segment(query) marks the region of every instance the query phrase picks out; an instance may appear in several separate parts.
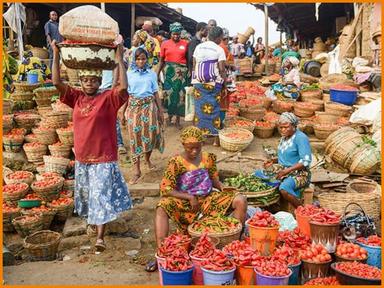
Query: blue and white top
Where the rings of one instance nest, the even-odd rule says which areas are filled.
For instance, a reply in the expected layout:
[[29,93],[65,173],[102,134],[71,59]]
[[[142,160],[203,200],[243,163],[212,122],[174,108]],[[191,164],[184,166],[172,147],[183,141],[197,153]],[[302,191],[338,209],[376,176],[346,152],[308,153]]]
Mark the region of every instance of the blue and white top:
[[282,138],[281,139],[278,146],[278,163],[285,167],[290,167],[298,163],[302,163],[306,169],[309,169],[312,159],[312,155],[310,143],[309,139],[306,134],[301,131],[297,129],[295,133],[288,139]]
[[129,95],[138,98],[143,98],[153,96],[156,91],[157,93],[159,89],[158,86],[157,75],[153,70],[149,69],[143,69],[145,70],[137,69],[133,69],[127,72],[128,84],[128,91]]

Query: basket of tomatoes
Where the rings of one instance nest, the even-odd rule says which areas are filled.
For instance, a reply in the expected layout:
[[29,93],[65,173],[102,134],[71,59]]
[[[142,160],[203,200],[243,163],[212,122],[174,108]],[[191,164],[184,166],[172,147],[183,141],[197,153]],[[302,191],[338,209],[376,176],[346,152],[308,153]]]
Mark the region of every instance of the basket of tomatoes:
[[55,199],[59,198],[59,194],[62,189],[64,178],[60,177],[54,177],[56,178],[45,179],[33,182],[31,186],[32,190],[43,200],[48,201],[57,200]]
[[336,258],[336,262],[351,262],[358,261],[356,262],[366,263],[367,261],[368,255],[368,251],[356,244],[350,243],[342,243],[336,247],[336,251],[335,254]]
[[64,144],[60,142],[55,142],[57,143],[48,146],[51,156],[56,157],[58,157],[69,158],[71,150],[71,146],[65,145]]
[[340,128],[340,126],[336,124],[314,124],[314,132],[317,139],[323,140],[327,139],[329,135],[330,135],[334,132]]
[[2,120],[3,118],[3,134],[7,134],[8,132],[12,130],[13,126],[13,120],[14,122],[13,114],[9,115],[3,115]]
[[272,102],[273,111],[276,113],[281,114],[285,112],[290,112],[293,110],[293,106],[294,102],[292,101],[288,101],[276,100]]
[[57,142],[57,137],[56,130],[52,128],[44,127],[41,126],[38,128],[33,129],[33,134],[35,134],[37,138],[39,143],[47,145],[49,145],[53,144]]
[[14,231],[14,227],[12,223],[12,220],[21,215],[21,210],[20,208],[15,206],[16,205],[12,205],[5,203],[4,202],[2,206],[3,220],[3,231],[6,232],[12,232]]
[[319,244],[315,244],[305,249],[300,251],[300,257],[302,261],[301,278],[303,283],[304,283],[311,279],[320,277],[324,277],[328,276],[332,259],[331,255],[328,252],[323,245]]
[[338,282],[342,285],[362,285],[363,287],[366,285],[381,285],[381,279],[382,275],[381,270],[376,267],[370,266],[356,261],[354,262],[342,262],[334,263],[330,266],[335,272]]
[[35,232],[40,231],[43,229],[43,219],[41,214],[34,214],[36,215],[22,216],[16,217],[16,218],[12,220],[12,225],[13,224],[18,234],[23,238]]
[[21,151],[24,140],[24,137],[27,131],[23,128],[19,128],[17,129],[13,129],[9,132],[3,136],[3,146],[5,151],[8,152],[12,152],[17,153]]
[[245,149],[250,145],[253,140],[254,136],[253,136],[252,132],[248,131],[248,130],[240,128],[234,129],[236,128],[224,128],[226,129],[219,130],[219,133],[220,145],[223,149],[234,152],[241,151]]
[[45,155],[46,156],[43,156],[45,168],[46,173],[47,172],[53,172],[57,173],[61,175],[65,174],[66,171],[69,164],[70,160],[66,158],[60,157],[49,156]]
[[28,192],[29,188],[29,185],[25,183],[16,183],[14,184],[8,184],[3,186],[3,197],[4,201],[13,204],[24,197]]
[[72,215],[74,207],[74,200],[71,198],[60,198],[56,200],[54,200],[47,206],[56,210],[56,214],[55,219],[59,222],[64,222]]
[[38,142],[36,135],[32,133],[25,135],[24,139],[26,143],[33,143]]
[[26,154],[26,156],[29,162],[41,162],[43,161],[43,157],[47,152],[47,146],[43,144],[36,142],[31,142],[33,143],[28,143],[24,144],[23,148]]
[[246,118],[240,117],[238,117],[234,116],[236,117],[231,117],[225,120],[225,126],[229,128],[241,128],[251,131],[249,132],[253,132],[255,127],[254,121],[250,120]]
[[274,123],[272,123],[265,121],[256,121],[255,124],[255,128],[254,132],[256,136],[263,139],[267,138],[271,138],[273,135],[275,128],[276,127]]
[[43,223],[43,229],[49,229],[52,222],[56,214],[56,210],[52,208],[47,207],[44,205],[40,205],[42,206],[32,208],[30,209],[25,209],[20,212],[24,215],[32,215],[41,214]]
[[16,171],[5,175],[4,180],[6,184],[10,184],[25,183],[29,185],[31,185],[33,181],[34,177],[33,173],[32,173],[28,171]]
[[18,127],[24,128],[28,130],[35,126],[40,120],[40,116],[37,114],[33,112],[19,112],[14,114],[14,119]]
[[294,105],[294,114],[299,117],[307,118],[312,116],[314,115],[316,110],[316,106],[313,104],[309,102],[296,102]]
[[74,136],[73,127],[72,125],[68,125],[68,127],[62,128],[57,129],[56,131],[61,142],[64,144],[69,146],[73,146],[74,144]]

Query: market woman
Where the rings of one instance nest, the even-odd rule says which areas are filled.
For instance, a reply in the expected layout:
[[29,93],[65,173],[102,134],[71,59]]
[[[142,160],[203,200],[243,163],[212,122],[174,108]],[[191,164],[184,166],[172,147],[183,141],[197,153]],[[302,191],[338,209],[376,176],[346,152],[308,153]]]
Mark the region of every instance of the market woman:
[[297,128],[298,120],[294,114],[289,112],[284,112],[279,119],[278,125],[279,131],[282,137],[278,146],[278,154],[277,158],[268,161],[264,163],[265,171],[257,170],[254,175],[263,178],[270,177],[274,175],[276,179],[281,181],[279,188],[281,196],[295,207],[301,205],[302,193],[304,189],[310,184],[310,166],[312,159],[312,154],[309,139],[304,133]]
[[164,76],[165,78],[163,86],[164,106],[166,108],[168,115],[168,124],[172,124],[172,118],[176,116],[176,127],[181,129],[180,121],[180,117],[184,117],[185,111],[185,88],[188,82],[187,51],[188,42],[181,39],[180,35],[183,27],[180,23],[176,22],[170,25],[171,39],[162,43],[161,48],[159,69],[157,73],[158,79],[161,71],[164,69]]
[[[206,216],[212,216],[220,214],[224,215],[230,213],[244,225],[247,208],[247,202],[244,196],[231,190],[225,190],[219,179],[216,163],[216,155],[202,151],[203,141],[203,133],[199,128],[191,126],[184,129],[181,134],[181,141],[184,148],[184,152],[171,158],[169,162],[160,185],[161,199],[157,206],[155,220],[155,229],[157,246],[159,247],[163,239],[168,235],[169,229],[169,218],[173,221],[181,231],[186,232],[189,224],[196,220],[199,215]],[[156,266],[155,262],[150,262],[146,268],[147,272],[156,270]]]
[[226,57],[225,52],[223,48],[219,46],[223,38],[223,30],[219,27],[212,27],[209,32],[207,41],[198,45],[195,50],[193,56],[193,68],[192,83],[194,87],[195,107],[195,114],[194,125],[201,129],[203,134],[216,137],[215,138],[214,146],[219,146],[218,135],[218,131],[221,127],[220,109],[221,95],[224,85],[226,77],[226,69],[225,71]]
[[89,225],[96,225],[97,238],[95,246],[97,251],[104,251],[106,247],[104,240],[105,224],[116,219],[119,213],[131,208],[132,202],[125,182],[118,166],[116,124],[118,110],[128,100],[127,81],[123,59],[123,47],[119,43],[116,55],[119,72],[119,83],[114,89],[99,90],[101,83],[102,70],[79,70],[81,90],[75,89],[61,81],[59,65],[59,51],[54,40],[52,41],[53,57],[53,83],[59,91],[61,101],[74,109],[73,117],[74,131],[74,146],[76,162],[75,167],[75,209],[79,216],[86,217]]
[[144,154],[146,163],[149,169],[153,169],[154,167],[150,160],[151,152],[156,148],[163,152],[164,145],[163,132],[163,113],[158,93],[157,74],[151,70],[148,64],[148,53],[142,48],[137,48],[133,53],[133,59],[130,70],[127,74],[128,78],[128,92],[130,96],[129,102],[124,107],[124,113],[128,122],[128,131],[132,161],[135,166],[135,173],[129,184],[136,184],[141,177],[140,160],[140,156]]

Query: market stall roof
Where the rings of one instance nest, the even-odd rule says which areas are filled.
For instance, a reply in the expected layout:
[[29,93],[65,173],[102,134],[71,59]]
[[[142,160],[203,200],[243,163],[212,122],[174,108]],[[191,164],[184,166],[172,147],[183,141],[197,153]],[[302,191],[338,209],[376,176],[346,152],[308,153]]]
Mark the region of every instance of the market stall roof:
[[[268,6],[268,14],[271,19],[278,24],[278,30],[292,34],[291,33],[296,29],[302,37],[308,39],[313,39],[319,36],[325,40],[327,37],[335,35],[335,22],[336,18],[345,16],[350,19],[353,18],[353,3],[321,3],[318,9],[319,18],[316,20],[316,3],[276,3]],[[264,11],[264,4],[253,4],[256,8]]]

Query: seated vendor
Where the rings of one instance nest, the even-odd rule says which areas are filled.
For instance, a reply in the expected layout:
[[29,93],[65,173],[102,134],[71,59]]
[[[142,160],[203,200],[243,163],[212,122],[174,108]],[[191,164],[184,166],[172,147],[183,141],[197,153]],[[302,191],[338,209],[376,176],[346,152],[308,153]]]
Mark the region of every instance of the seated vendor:
[[278,125],[279,131],[282,137],[278,146],[278,157],[270,160],[264,163],[265,171],[259,170],[255,172],[255,176],[274,175],[275,178],[280,181],[279,189],[282,197],[296,208],[297,206],[301,205],[302,193],[304,189],[310,184],[310,167],[312,155],[309,139],[303,132],[297,129],[298,119],[293,113],[286,112],[280,115]]
[[[232,212],[232,216],[239,220],[244,225],[247,208],[247,202],[246,197],[229,189],[225,189],[219,179],[216,164],[216,155],[202,151],[203,141],[203,133],[199,128],[191,126],[184,129],[181,134],[181,141],[184,147],[184,152],[170,159],[160,186],[161,198],[157,206],[155,220],[155,228],[157,247],[160,247],[162,240],[168,236],[169,228],[169,218],[173,221],[181,231],[186,232],[188,225],[201,216],[213,216],[219,214],[225,215]],[[151,272],[156,270],[156,262],[154,261],[147,264],[146,270]]]
[[16,76],[16,80],[21,81],[27,81],[27,74],[31,72],[35,72],[38,76],[38,81],[41,83],[48,79],[49,78],[51,78],[51,72],[49,68],[46,64],[41,61],[38,57],[34,57],[32,51],[27,51],[25,52],[24,52],[22,61],[18,68],[18,70]]

